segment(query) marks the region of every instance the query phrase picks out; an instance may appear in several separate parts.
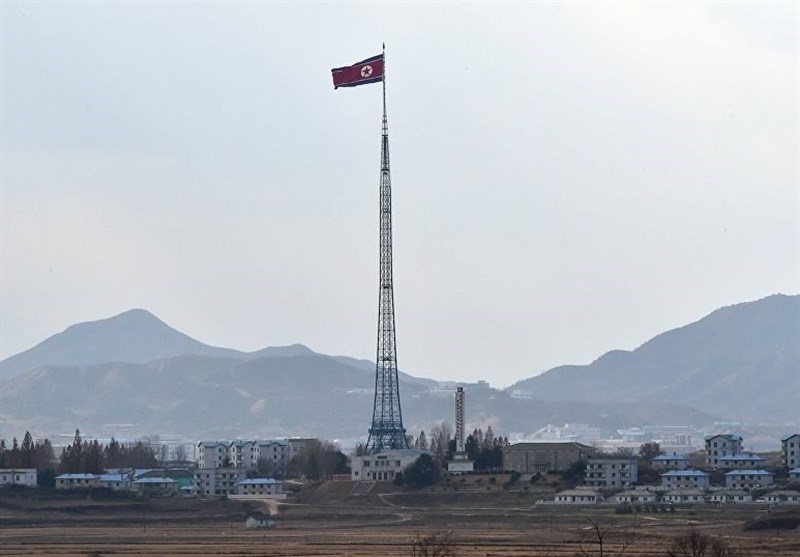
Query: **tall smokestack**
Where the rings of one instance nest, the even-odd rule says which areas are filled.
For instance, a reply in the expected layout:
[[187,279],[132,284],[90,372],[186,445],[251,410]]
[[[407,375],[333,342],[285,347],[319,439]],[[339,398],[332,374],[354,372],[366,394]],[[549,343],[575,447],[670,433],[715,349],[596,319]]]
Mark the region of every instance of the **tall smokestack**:
[[464,392],[463,387],[458,387],[455,396],[455,407],[456,451],[462,454],[465,450],[464,443],[464,417],[465,413],[464,402]]

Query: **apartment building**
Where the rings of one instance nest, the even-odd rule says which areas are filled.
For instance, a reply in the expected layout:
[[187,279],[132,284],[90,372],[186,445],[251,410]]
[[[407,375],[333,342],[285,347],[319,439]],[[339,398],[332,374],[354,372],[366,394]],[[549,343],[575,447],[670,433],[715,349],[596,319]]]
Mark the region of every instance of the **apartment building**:
[[589,486],[605,488],[610,488],[629,487],[636,484],[638,480],[638,466],[636,458],[590,458],[587,462],[585,473],[585,484]]

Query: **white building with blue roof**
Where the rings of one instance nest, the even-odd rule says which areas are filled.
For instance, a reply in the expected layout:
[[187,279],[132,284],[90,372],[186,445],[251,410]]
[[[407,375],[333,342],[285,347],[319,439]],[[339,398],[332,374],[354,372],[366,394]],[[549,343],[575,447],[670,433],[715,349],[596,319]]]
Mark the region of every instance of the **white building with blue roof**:
[[652,467],[657,470],[682,470],[688,468],[688,458],[673,452],[674,453],[658,455],[652,459]]
[[800,467],[789,470],[788,474],[788,478],[790,482],[795,483],[800,482]]
[[241,481],[237,483],[237,494],[244,496],[277,496],[283,494],[283,482],[272,478],[254,478]]
[[693,489],[705,490],[709,488],[710,479],[710,475],[705,472],[697,470],[673,470],[661,474],[662,483],[662,487],[670,490]]
[[725,474],[725,487],[736,489],[750,489],[767,487],[774,484],[774,473],[763,470],[749,470],[731,470]]
[[720,457],[717,460],[717,468],[734,470],[739,469],[754,469],[762,467],[766,464],[766,459],[756,454],[743,452],[737,455]]
[[55,477],[55,485],[57,489],[69,489],[84,488],[99,487],[99,476],[94,474],[86,473],[66,473]]

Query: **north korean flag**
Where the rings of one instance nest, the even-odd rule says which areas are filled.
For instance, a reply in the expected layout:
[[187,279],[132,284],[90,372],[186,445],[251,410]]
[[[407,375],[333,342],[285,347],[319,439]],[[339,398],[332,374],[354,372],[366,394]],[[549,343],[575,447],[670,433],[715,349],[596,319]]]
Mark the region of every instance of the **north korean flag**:
[[384,55],[382,54],[367,59],[350,66],[331,69],[332,73],[334,88],[345,87],[350,87],[382,81],[384,74]]

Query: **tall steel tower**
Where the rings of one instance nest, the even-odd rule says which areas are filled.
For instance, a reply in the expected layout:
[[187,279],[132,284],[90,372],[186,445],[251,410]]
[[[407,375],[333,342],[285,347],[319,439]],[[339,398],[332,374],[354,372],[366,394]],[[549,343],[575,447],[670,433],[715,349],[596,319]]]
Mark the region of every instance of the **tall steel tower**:
[[379,267],[378,327],[375,390],[372,422],[367,443],[367,452],[372,454],[391,449],[409,449],[403,424],[400,400],[396,347],[393,285],[391,189],[388,131],[386,104],[385,66],[384,64],[383,81],[383,107],[379,207],[379,220],[380,224],[379,239],[380,248]]

